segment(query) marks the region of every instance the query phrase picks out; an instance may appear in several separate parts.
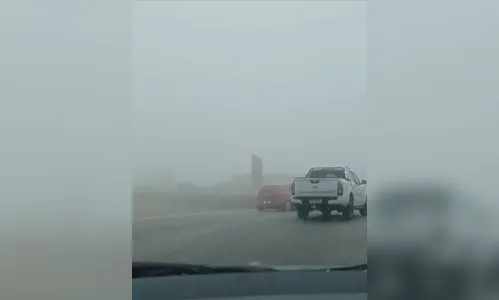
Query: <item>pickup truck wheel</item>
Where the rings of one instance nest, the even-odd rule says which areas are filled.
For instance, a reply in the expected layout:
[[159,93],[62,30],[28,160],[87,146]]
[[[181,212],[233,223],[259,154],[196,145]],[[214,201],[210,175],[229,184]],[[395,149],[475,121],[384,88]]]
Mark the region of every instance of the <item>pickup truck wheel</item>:
[[309,211],[308,207],[304,207],[302,206],[297,208],[297,213],[298,219],[303,220],[307,220],[310,211]]
[[258,205],[257,208],[257,210],[261,212],[262,210],[263,212],[264,208],[262,205]]
[[284,210],[286,212],[292,211],[291,210],[292,206],[290,201],[287,201],[284,205],[283,211]]
[[344,208],[342,215],[344,220],[351,220],[353,219],[355,210],[354,207],[353,195],[350,195],[350,198],[346,208]]
[[366,217],[367,215],[367,195],[366,197],[366,201],[364,205],[360,210],[359,208],[359,211],[361,215],[361,216]]

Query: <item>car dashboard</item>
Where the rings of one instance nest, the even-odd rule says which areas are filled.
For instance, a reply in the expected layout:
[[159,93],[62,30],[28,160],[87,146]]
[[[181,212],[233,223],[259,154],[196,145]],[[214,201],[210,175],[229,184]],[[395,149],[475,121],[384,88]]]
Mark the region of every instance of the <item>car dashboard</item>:
[[303,300],[308,299],[353,300],[367,299],[367,271],[331,271],[299,270],[293,271],[223,274],[171,276],[165,277],[141,278],[132,280],[132,288],[133,300],[197,299],[209,300],[214,299],[234,299],[277,300],[292,299]]

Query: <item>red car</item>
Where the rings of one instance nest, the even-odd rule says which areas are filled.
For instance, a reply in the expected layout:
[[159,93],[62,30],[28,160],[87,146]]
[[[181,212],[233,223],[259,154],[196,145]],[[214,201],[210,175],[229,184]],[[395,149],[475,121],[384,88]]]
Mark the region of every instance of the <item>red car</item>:
[[266,209],[279,209],[287,212],[293,209],[292,201],[292,196],[290,186],[282,185],[264,185],[260,190],[257,197],[257,210],[262,211]]

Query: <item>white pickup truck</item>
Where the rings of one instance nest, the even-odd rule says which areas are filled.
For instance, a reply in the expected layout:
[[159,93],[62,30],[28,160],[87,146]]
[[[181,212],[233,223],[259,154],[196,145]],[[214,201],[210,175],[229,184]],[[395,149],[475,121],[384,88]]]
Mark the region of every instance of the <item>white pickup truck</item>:
[[293,197],[292,201],[296,209],[299,220],[307,220],[310,211],[317,210],[321,211],[324,218],[330,218],[331,212],[336,211],[341,212],[344,219],[349,221],[353,218],[355,209],[359,210],[362,216],[367,216],[367,205],[366,180],[361,181],[353,171],[349,167],[335,166],[331,167],[321,167],[311,168],[304,177],[295,177],[291,186],[291,190]]

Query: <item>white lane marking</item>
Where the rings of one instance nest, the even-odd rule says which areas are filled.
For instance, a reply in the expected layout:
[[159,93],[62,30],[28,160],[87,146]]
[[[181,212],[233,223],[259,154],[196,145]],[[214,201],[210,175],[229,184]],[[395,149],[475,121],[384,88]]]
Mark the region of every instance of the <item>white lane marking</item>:
[[172,218],[186,217],[193,216],[198,216],[211,215],[218,214],[237,213],[253,211],[253,209],[242,209],[240,210],[236,210],[214,211],[201,212],[193,213],[174,214],[155,216],[138,218],[134,218],[132,222],[151,220],[163,219]]

